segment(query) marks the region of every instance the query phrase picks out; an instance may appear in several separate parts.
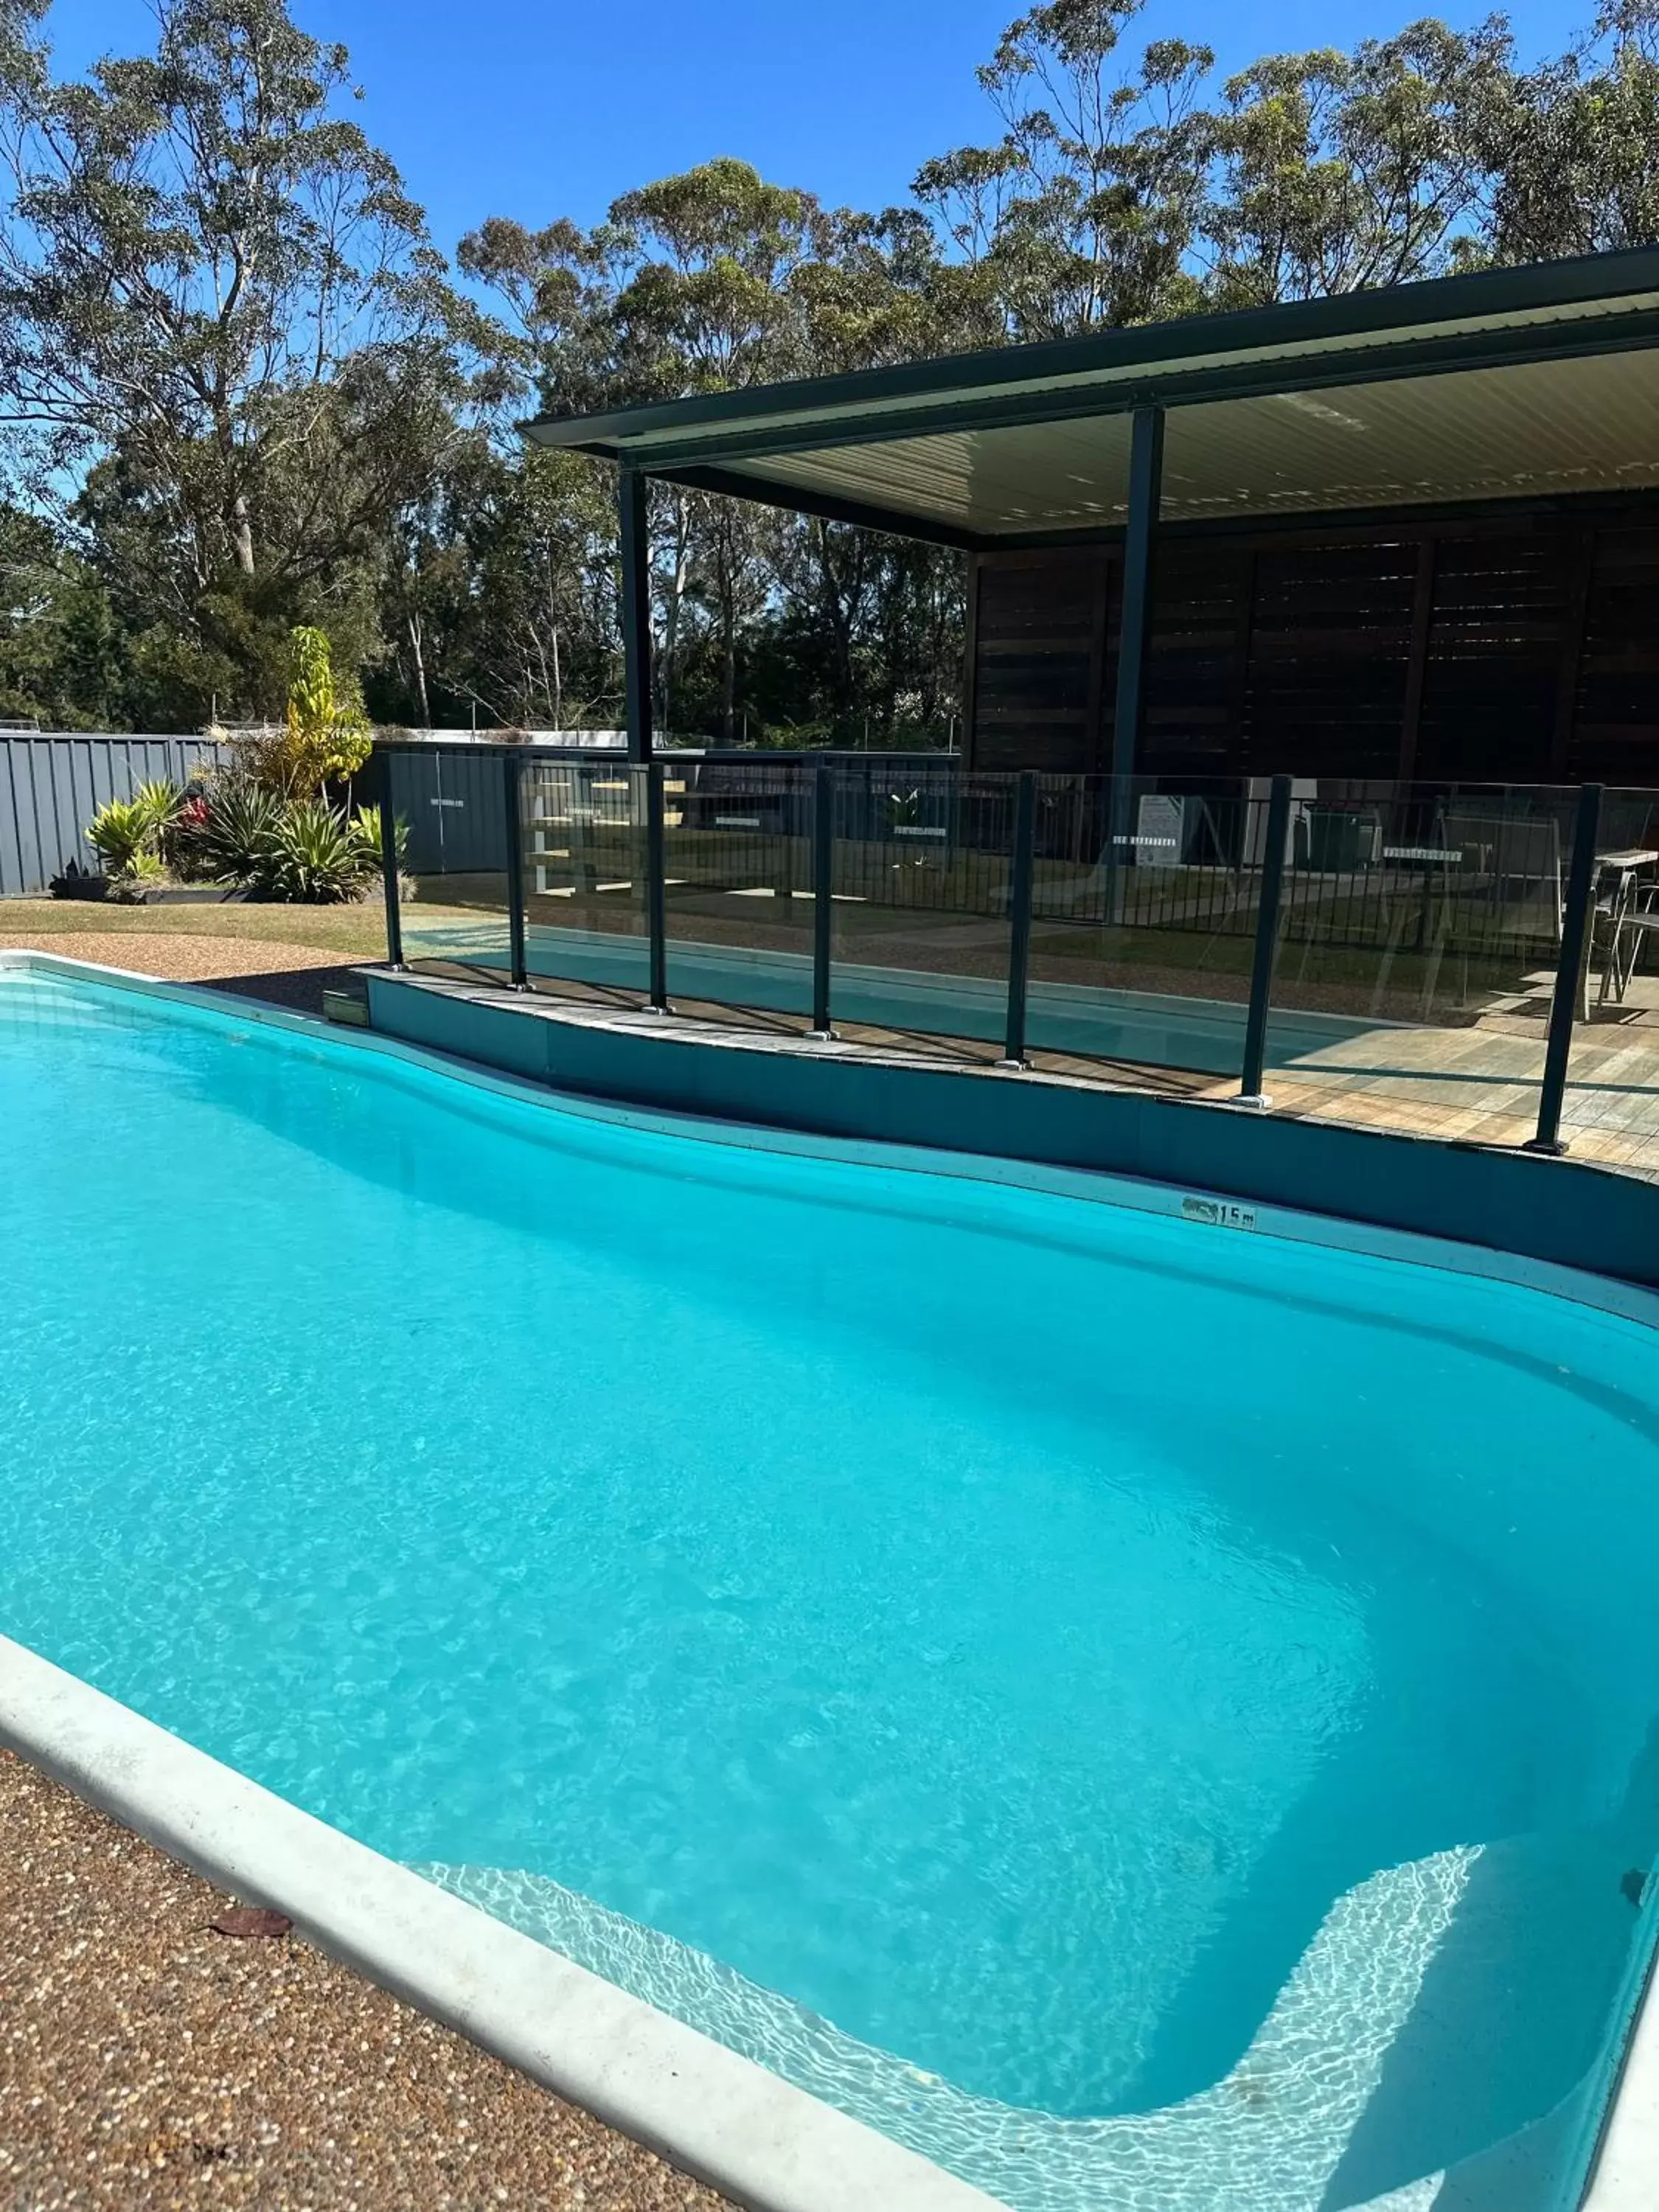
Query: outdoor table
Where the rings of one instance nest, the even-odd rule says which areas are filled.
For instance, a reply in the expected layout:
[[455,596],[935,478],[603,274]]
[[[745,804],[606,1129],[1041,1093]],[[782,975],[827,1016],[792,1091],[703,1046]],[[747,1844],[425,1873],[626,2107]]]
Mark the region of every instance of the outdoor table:
[[1421,871],[1421,899],[1414,949],[1421,951],[1426,944],[1435,871],[1462,864],[1462,849],[1437,846],[1404,845],[1383,847],[1382,856],[1384,862],[1415,866]]
[[1659,849],[1621,848],[1595,854],[1596,907],[1602,908],[1602,884],[1609,878],[1613,879],[1606,894],[1605,911],[1610,921],[1602,976],[1597,999],[1598,1006],[1606,1003],[1611,982],[1620,1000],[1640,955],[1640,936],[1646,932],[1638,931],[1628,972],[1620,968],[1620,941],[1634,887],[1633,880],[1642,869],[1659,862]]

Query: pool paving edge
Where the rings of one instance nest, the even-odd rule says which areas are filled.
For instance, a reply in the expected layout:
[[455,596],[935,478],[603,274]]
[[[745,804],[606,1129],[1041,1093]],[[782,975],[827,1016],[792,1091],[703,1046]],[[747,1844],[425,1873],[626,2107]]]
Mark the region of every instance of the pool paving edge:
[[0,1741],[82,1797],[239,1898],[280,1909],[314,1945],[757,2212],[1001,2212],[994,2199],[306,1813],[9,1638],[0,1636]]

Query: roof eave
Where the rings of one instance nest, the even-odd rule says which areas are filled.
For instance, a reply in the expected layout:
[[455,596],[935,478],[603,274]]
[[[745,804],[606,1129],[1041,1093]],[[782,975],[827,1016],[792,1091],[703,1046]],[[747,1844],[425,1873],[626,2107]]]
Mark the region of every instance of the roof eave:
[[770,417],[773,435],[784,435],[787,418],[793,418],[795,445],[811,442],[813,416],[851,411],[835,428],[868,437],[872,421],[856,422],[860,406],[879,408],[886,435],[907,434],[915,418],[902,402],[961,404],[995,392],[1011,405],[1056,380],[1097,374],[1127,378],[1143,363],[1164,364],[1161,383],[1182,374],[1168,364],[1273,349],[1282,374],[1295,374],[1295,348],[1370,336],[1405,351],[1423,327],[1478,317],[1517,317],[1659,292],[1659,248],[1645,247],[1514,268],[1106,331],[1029,346],[1009,347],[567,417],[541,416],[520,426],[532,441],[619,460],[638,446],[641,465],[651,465],[647,450],[658,437],[696,443],[708,434],[729,453],[742,441],[742,425]]

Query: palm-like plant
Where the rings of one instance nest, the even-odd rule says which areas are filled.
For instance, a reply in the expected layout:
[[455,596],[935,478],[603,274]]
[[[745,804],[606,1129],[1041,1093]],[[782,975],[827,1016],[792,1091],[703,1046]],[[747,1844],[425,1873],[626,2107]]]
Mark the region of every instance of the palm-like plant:
[[149,824],[150,842],[158,850],[161,842],[177,822],[185,804],[183,788],[170,779],[163,778],[143,781],[135,789],[132,804],[143,811]]
[[366,854],[362,835],[344,813],[321,799],[297,801],[282,808],[253,880],[253,888],[277,898],[317,903],[341,902],[357,897],[374,863]]
[[137,798],[125,800],[112,799],[100,807],[89,822],[85,835],[111,875],[119,877],[133,874],[141,854],[148,848],[154,833],[152,811]]
[[[350,825],[362,854],[365,872],[379,872],[383,864],[381,811],[378,805],[360,807]],[[400,869],[405,856],[408,836],[408,825],[402,818],[394,818],[394,836],[396,857]]]
[[130,887],[165,881],[165,841],[181,813],[185,801],[182,789],[169,779],[159,779],[138,784],[130,799],[112,799],[97,810],[87,828],[86,837],[104,863],[106,873],[114,885]]
[[204,867],[219,880],[241,884],[255,882],[266,865],[270,846],[285,808],[283,801],[272,792],[247,778],[231,778],[216,787],[209,797],[205,818],[195,837]]

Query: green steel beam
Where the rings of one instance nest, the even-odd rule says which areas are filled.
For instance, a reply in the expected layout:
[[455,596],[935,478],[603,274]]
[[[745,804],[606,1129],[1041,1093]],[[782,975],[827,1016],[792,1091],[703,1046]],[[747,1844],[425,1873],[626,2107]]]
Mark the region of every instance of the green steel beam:
[[1402,380],[1475,368],[1500,368],[1659,346],[1659,307],[1585,323],[1547,324],[1408,341],[1404,338],[1341,352],[1168,370],[1139,380],[1036,389],[1013,386],[981,397],[945,400],[896,411],[799,419],[651,444],[582,441],[577,448],[610,458],[626,458],[656,475],[731,461],[887,444],[904,439],[1014,428],[1129,413],[1149,405],[1170,407]]

